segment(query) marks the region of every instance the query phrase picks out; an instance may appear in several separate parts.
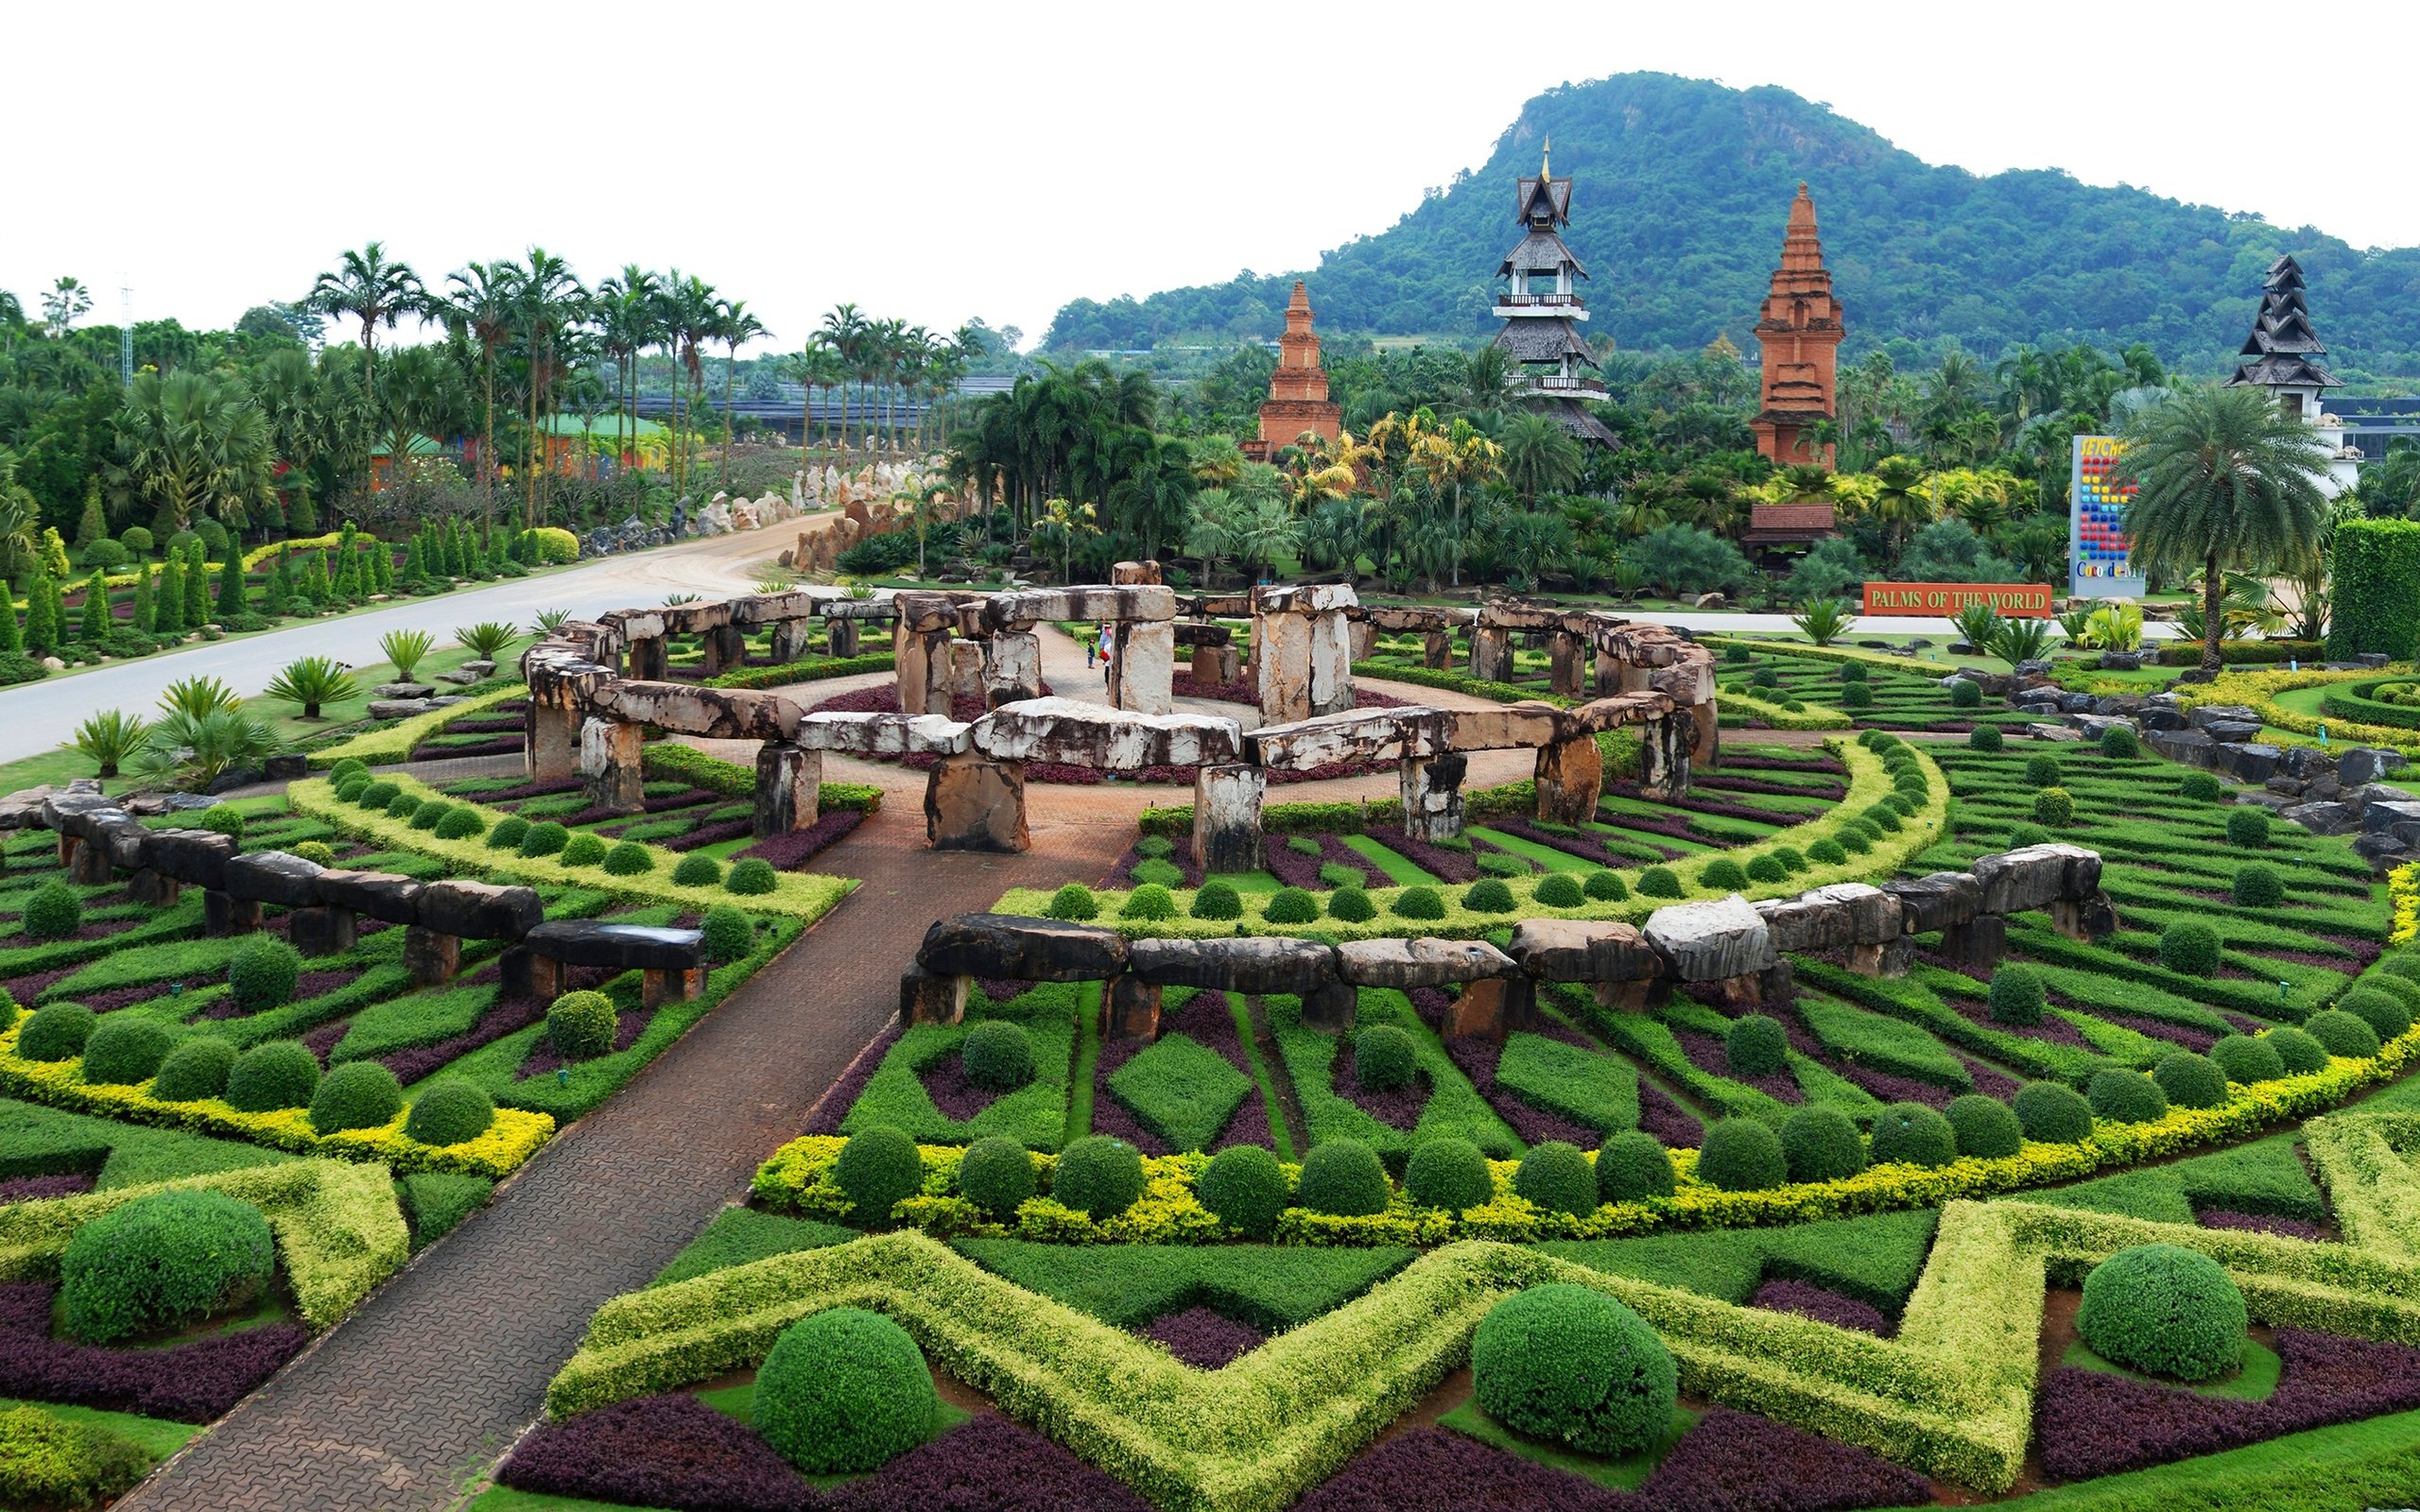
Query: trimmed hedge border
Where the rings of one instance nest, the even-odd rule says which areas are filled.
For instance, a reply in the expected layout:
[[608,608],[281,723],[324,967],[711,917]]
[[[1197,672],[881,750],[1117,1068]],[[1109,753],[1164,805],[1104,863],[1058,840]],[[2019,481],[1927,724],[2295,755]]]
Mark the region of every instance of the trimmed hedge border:
[[[695,787],[728,798],[749,799],[754,797],[755,778],[752,768],[710,755],[696,747],[669,740],[648,742],[643,747],[642,768],[644,777],[687,782]],[[821,785],[819,806],[821,811],[846,810],[870,815],[879,812],[884,790],[872,784],[825,782]]]
[[896,658],[889,651],[838,659],[828,658],[767,666],[737,668],[704,680],[700,686],[720,689],[758,689],[894,670]]
[[526,685],[516,678],[470,695],[461,702],[441,707],[354,736],[337,744],[312,750],[306,760],[312,769],[327,769],[345,760],[358,760],[372,766],[401,764],[410,760],[419,745],[456,720],[476,714],[495,705],[526,695]]

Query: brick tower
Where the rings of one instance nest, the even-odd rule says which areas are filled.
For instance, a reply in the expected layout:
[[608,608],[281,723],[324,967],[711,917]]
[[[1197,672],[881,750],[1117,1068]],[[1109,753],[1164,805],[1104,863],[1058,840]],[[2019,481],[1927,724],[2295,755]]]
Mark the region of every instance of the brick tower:
[[1761,405],[1752,426],[1760,455],[1778,465],[1812,464],[1832,467],[1833,446],[1812,442],[1804,433],[1815,421],[1836,417],[1836,352],[1844,335],[1842,314],[1823,259],[1816,215],[1806,185],[1802,181],[1790,208],[1780,266],[1775,271],[1754,332],[1761,347]]
[[1283,447],[1295,445],[1306,431],[1333,443],[1341,432],[1341,407],[1328,400],[1328,383],[1320,360],[1321,340],[1313,330],[1313,314],[1304,282],[1297,280],[1286,311],[1286,329],[1280,339],[1279,363],[1271,377],[1269,400],[1259,409],[1257,438],[1243,448],[1255,460],[1266,460]]

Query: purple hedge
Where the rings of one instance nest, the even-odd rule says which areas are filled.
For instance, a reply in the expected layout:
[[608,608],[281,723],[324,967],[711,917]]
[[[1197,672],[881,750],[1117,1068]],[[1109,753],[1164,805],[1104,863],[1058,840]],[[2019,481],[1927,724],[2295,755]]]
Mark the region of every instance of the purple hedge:
[[1179,1361],[1201,1369],[1219,1369],[1265,1342],[1267,1336],[1256,1329],[1200,1305],[1161,1316],[1135,1332],[1167,1347]]
[[160,1349],[107,1349],[54,1338],[49,1334],[55,1288],[46,1282],[0,1282],[0,1395],[133,1413],[182,1422],[206,1423],[221,1416],[302,1349],[310,1335],[299,1323],[278,1322]]

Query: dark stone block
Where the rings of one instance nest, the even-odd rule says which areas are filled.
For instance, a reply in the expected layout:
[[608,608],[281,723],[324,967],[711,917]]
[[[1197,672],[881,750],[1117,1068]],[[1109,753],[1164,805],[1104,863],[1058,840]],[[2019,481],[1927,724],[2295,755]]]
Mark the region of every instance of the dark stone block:
[[307,757],[300,753],[287,753],[269,757],[265,764],[265,775],[269,782],[290,782],[303,779],[307,774]]
[[1128,946],[1128,971],[1135,979],[1154,987],[1184,987],[1255,994],[1283,993],[1302,996],[1337,978],[1335,949],[1319,941],[1278,936],[1206,939],[1138,939]]
[[[962,1021],[971,980],[967,975],[932,973],[920,967],[913,967],[902,976],[900,989],[900,1018],[903,1025],[911,1026],[921,1023],[955,1024]],[[838,620],[831,622],[835,627],[851,622]]]
[[2187,728],[2185,714],[2172,708],[2152,706],[2145,709],[2140,717],[2145,730],[2154,731],[2168,731],[2180,730]]
[[1129,972],[1111,979],[1104,992],[1100,1012],[1103,1038],[1150,1043],[1158,1038],[1163,991],[1162,986]]
[[1523,921],[1514,927],[1509,952],[1529,977],[1554,982],[1625,982],[1651,980],[1664,969],[1661,955],[1634,926],[1626,923],[1536,919]]
[[351,909],[315,906],[292,909],[288,923],[290,942],[304,956],[324,956],[344,954],[357,944],[357,916]]
[[1357,989],[1340,981],[1333,981],[1302,997],[1302,1022],[1305,1026],[1323,1033],[1340,1034],[1353,1029],[1357,1005]]
[[417,985],[425,987],[441,985],[453,979],[459,971],[461,939],[458,936],[417,924],[406,927],[403,960],[411,980]]
[[503,886],[461,880],[443,880],[425,884],[418,899],[419,924],[438,933],[461,937],[519,939],[544,920],[543,904],[534,889],[525,886]]
[[526,945],[516,944],[506,949],[499,959],[500,995],[508,999],[530,999],[549,1003],[562,994],[566,987],[566,969],[562,961],[532,952]]
[[237,853],[233,838],[210,831],[178,829],[150,832],[146,849],[148,864],[182,884],[224,891],[227,863]]
[[2215,741],[2222,745],[2256,741],[2263,726],[2257,721],[2221,720],[2211,722],[2200,728]]
[[2279,747],[2258,743],[2218,744],[2213,749],[2213,764],[2216,769],[2241,782],[2252,783],[2265,783],[2268,778],[2275,773],[2282,753]]
[[2153,730],[2145,738],[2152,748],[2167,759],[2189,765],[2207,768],[2213,765],[2216,744],[2209,736],[2198,730]]
[[2188,715],[2189,728],[2206,730],[2211,725],[2221,723],[2250,723],[2256,726],[2261,724],[2260,714],[2251,707],[2240,705],[2202,705],[2191,710]]
[[643,971],[686,971],[702,963],[702,934],[700,930],[646,926],[582,920],[552,920],[538,923],[521,937],[520,948],[574,966]]
[[255,932],[260,928],[260,904],[255,901],[235,899],[224,891],[209,890],[204,893],[205,933],[213,936],[226,936]]
[[347,908],[389,923],[410,924],[419,921],[418,902],[424,885],[419,880],[397,874],[328,868],[320,872],[318,882],[319,901],[325,905]]
[[1114,931],[1054,919],[991,914],[965,914],[933,922],[917,954],[924,970],[941,974],[980,976],[1015,980],[1062,982],[1105,980],[1124,971],[1129,954],[1126,941]]
[[1917,879],[1893,879],[1880,884],[1884,891],[1897,898],[1901,905],[1903,933],[1917,934],[1948,929],[1975,919],[1981,905],[1981,885],[1972,873],[1944,871]]
[[313,907],[321,901],[317,882],[324,868],[315,862],[282,851],[270,850],[234,856],[226,863],[224,890],[235,897],[288,908]]

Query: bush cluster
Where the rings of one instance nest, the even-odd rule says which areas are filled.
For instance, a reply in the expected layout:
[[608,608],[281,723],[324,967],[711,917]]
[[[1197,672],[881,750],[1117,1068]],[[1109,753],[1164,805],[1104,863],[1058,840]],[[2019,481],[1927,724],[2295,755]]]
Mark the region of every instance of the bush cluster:
[[1046,909],[1046,916],[1055,919],[1073,921],[1089,920],[1098,917],[1099,902],[1090,889],[1078,883],[1068,883],[1060,886],[1053,894]]
[[2275,1079],[2286,1074],[2282,1058],[2268,1038],[2234,1034],[2219,1039],[2212,1046],[2209,1055],[2231,1082],[2248,1084]]
[[2360,1017],[2340,1008],[2326,1010],[2311,1015],[2303,1025],[2304,1032],[2318,1042],[2329,1056],[2356,1058],[2375,1056],[2379,1048],[2379,1038],[2377,1032]]
[[1264,919],[1273,924],[1299,924],[1316,921],[1320,912],[1317,900],[1308,892],[1299,887],[1286,886],[1271,895],[1263,908]]
[[2366,1023],[2381,1043],[2401,1036],[2411,1028],[2413,1018],[2402,1001],[2381,987],[2357,985],[2338,1001],[2337,1008]]
[[701,943],[706,957],[712,962],[726,963],[742,958],[754,950],[756,926],[752,919],[736,907],[727,904],[718,904],[707,910],[700,920]]
[[2166,1055],[2157,1062],[2151,1075],[2170,1107],[2194,1108],[2217,1108],[2226,1102],[2226,1074],[2212,1057],[2180,1050]]
[[1527,1288],[1493,1307],[1474,1332],[1471,1349],[1475,1394],[1483,1411],[1522,1434],[1599,1456],[1619,1456],[1649,1447],[1668,1431],[1678,1394],[1677,1369],[1661,1340],[1636,1314],[1608,1296],[1573,1283],[1552,1283]]
[[2094,1074],[2086,1088],[2086,1097],[2094,1115],[2117,1122],[2134,1124],[2151,1123],[2164,1116],[2168,1110],[2168,1096],[2152,1077],[2140,1072],[2109,1067]]
[[1548,874],[1538,882],[1532,892],[1533,901],[1541,906],[1562,908],[1581,906],[1586,900],[1579,878],[1569,871],[1557,871]]
[[1970,748],[1984,752],[1999,752],[2004,747],[2004,735],[1998,727],[1991,725],[1979,725],[1969,732],[1968,743]]

